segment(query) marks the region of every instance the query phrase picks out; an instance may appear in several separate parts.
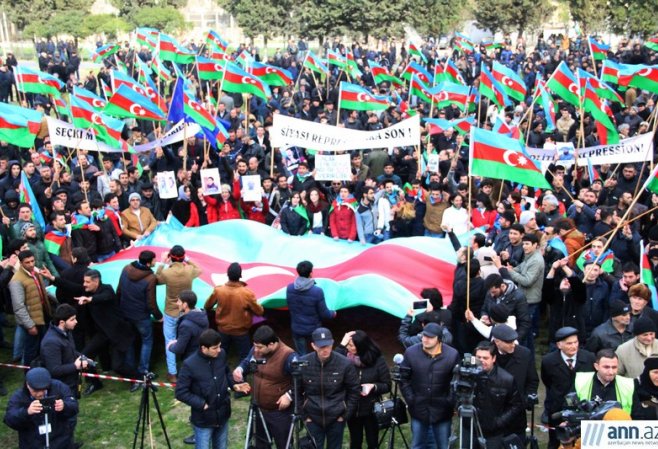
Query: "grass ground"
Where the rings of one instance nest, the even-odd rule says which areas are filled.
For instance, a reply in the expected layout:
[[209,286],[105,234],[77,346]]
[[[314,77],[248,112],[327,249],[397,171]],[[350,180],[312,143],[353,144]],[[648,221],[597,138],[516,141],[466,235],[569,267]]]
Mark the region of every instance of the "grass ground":
[[[76,438],[85,443],[85,449],[98,448],[123,449],[132,448],[141,395],[137,393],[129,393],[129,383],[105,380],[103,389],[90,396],[81,399]],[[345,332],[358,328],[364,330],[379,343],[390,366],[394,354],[403,351],[396,339],[399,319],[370,308],[359,307],[340,311],[337,318],[330,325],[338,342]],[[182,439],[192,433],[188,422],[189,407],[175,400],[172,389],[159,388],[156,394],[171,443],[172,448],[192,447],[183,445]],[[229,449],[238,449],[244,447],[249,399],[243,398],[232,402],[232,414],[229,433]],[[267,310],[266,320],[284,340],[291,344],[288,316],[287,312]],[[159,375],[159,380],[164,379],[166,374],[161,333],[156,332],[156,338],[153,357],[153,371]],[[153,404],[151,404],[152,433],[154,443],[151,447],[148,431],[144,447],[167,448]],[[0,373],[10,393],[22,385],[23,370],[0,367]],[[0,448],[17,448],[17,433],[0,423]],[[11,358],[11,350],[0,350],[0,361],[5,362]],[[0,409],[4,417],[8,396],[0,397]],[[548,437],[543,433],[537,433],[541,446],[545,446]],[[402,430],[410,442],[410,425],[402,425]],[[13,339],[13,328],[4,329],[6,338]],[[395,447],[399,449],[405,448],[400,438],[397,434]],[[345,431],[343,447],[349,447],[349,432]],[[540,405],[544,396],[543,386],[540,386]],[[235,357],[231,357],[231,367],[235,366]],[[455,422],[453,432],[457,431]]]

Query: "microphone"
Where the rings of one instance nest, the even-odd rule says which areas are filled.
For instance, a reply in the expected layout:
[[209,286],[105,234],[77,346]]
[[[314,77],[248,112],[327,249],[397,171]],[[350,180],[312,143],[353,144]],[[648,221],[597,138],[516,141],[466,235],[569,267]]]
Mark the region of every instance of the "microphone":
[[398,353],[393,357],[393,363],[397,364],[395,365],[399,365],[404,361],[404,357],[402,354]]

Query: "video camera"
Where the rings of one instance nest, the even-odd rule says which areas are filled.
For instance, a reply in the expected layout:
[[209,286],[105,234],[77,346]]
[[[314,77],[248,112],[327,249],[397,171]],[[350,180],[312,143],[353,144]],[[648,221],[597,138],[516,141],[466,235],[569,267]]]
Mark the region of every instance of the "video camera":
[[461,364],[457,365],[453,372],[453,378],[451,384],[452,390],[456,397],[457,401],[460,405],[472,405],[474,397],[477,380],[483,377],[484,372],[477,359],[471,353],[465,353]]
[[294,376],[300,376],[302,372],[302,369],[309,366],[309,362],[306,360],[300,360],[296,355],[291,361],[291,369],[292,373],[290,373]]
[[566,405],[565,410],[551,414],[552,419],[561,423],[566,423],[566,425],[561,425],[556,427],[556,435],[560,442],[567,443],[580,438],[581,426],[581,420],[601,420],[608,411],[614,408],[621,408],[621,405],[615,401],[604,401],[598,398],[590,401],[584,400],[580,401],[574,391],[566,395],[565,399]]

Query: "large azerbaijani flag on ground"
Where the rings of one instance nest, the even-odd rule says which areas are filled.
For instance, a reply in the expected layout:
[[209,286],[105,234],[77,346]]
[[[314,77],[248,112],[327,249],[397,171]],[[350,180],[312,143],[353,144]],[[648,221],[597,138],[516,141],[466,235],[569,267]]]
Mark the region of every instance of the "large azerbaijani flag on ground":
[[478,128],[471,127],[469,159],[469,172],[476,176],[484,176],[497,179],[505,179],[534,187],[551,188],[540,169],[524,150],[522,143],[516,139],[504,136],[498,133]]
[[[328,307],[338,309],[359,306],[373,307],[402,318],[425,286],[440,289],[445,303],[451,302],[453,275],[456,261],[453,246],[448,239],[435,239],[427,237],[397,238],[375,245],[355,245],[318,235],[293,237],[257,222],[245,220],[228,220],[196,228],[183,228],[178,222],[161,224],[153,234],[139,242],[140,246],[126,250],[104,263],[94,266],[102,272],[103,281],[116,286],[122,269],[129,263],[137,259],[142,250],[151,249],[158,257],[176,244],[182,245],[190,259],[200,266],[203,272],[193,283],[193,290],[197,293],[200,302],[206,300],[214,286],[227,282],[226,271],[230,263],[238,261],[242,266],[242,279],[255,293],[261,304],[269,308],[286,307],[286,287],[297,277],[296,266],[301,260],[310,260],[314,265],[313,276],[318,285],[323,288]],[[164,299],[164,285],[158,288],[158,300],[162,309]]]

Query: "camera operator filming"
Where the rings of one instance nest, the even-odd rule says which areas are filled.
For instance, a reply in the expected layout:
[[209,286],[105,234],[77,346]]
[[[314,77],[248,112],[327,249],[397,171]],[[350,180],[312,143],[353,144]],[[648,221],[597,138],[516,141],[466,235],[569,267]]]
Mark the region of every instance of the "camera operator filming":
[[[254,332],[253,339],[253,346],[247,356],[233,372],[233,378],[236,383],[236,390],[246,393],[252,393],[252,407],[250,411],[250,419],[256,422],[255,441],[255,448],[259,449],[271,447],[268,441],[269,435],[275,443],[277,449],[285,449],[289,430],[292,420],[290,406],[292,402],[292,369],[291,364],[296,355],[292,349],[280,340],[271,327],[263,325]],[[253,374],[253,386],[249,385],[245,379],[248,374]],[[263,426],[264,421],[267,431]],[[248,434],[251,429],[247,428]]]
[[27,371],[25,386],[15,392],[11,397],[7,405],[4,421],[10,428],[18,431],[19,441],[19,449],[35,449],[39,448],[54,449],[70,449],[73,445],[73,436],[78,410],[78,403],[68,386],[60,381],[53,379],[45,368],[38,367]]

